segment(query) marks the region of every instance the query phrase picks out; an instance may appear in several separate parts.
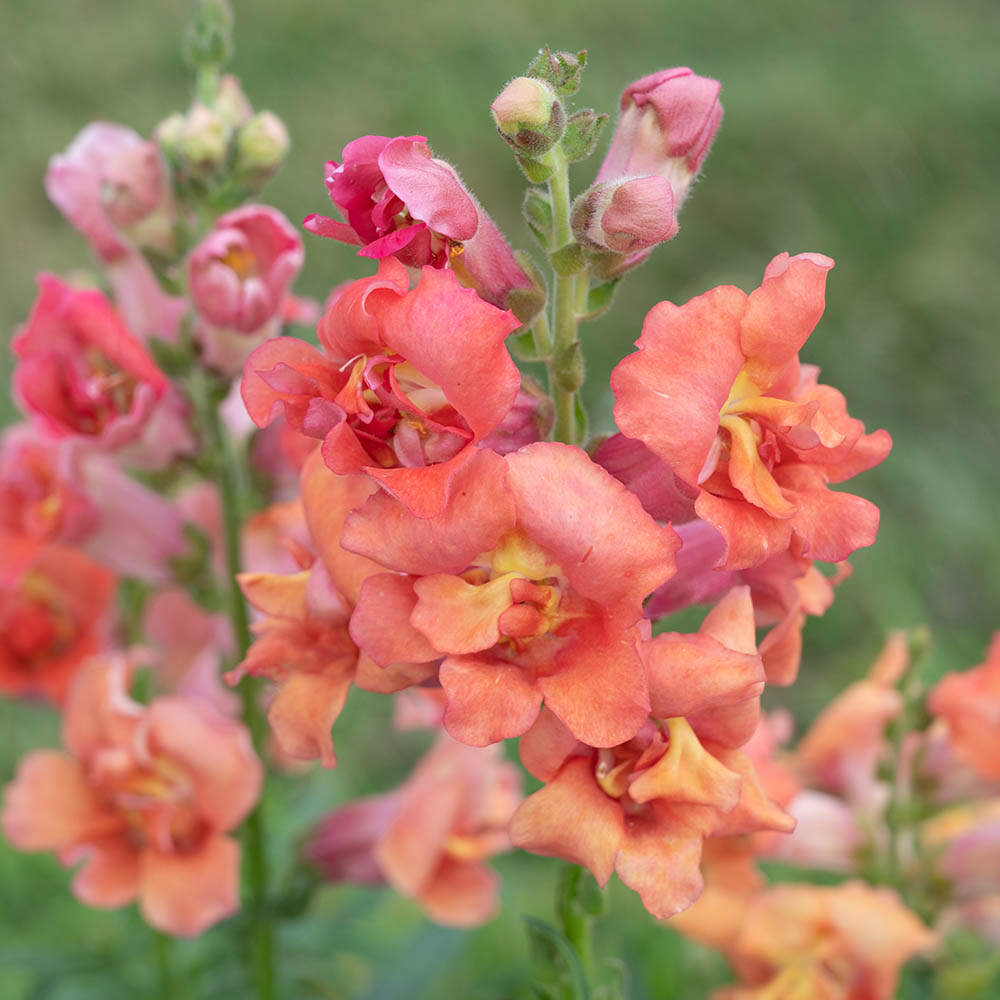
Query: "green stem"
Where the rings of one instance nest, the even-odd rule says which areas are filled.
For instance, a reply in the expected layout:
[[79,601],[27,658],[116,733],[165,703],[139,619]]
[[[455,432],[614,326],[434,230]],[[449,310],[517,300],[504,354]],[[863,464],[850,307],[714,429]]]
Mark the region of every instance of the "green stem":
[[899,890],[904,899],[909,900],[912,880],[904,871],[904,840],[908,841],[907,847],[911,855],[916,853],[919,841],[912,828],[911,808],[913,799],[912,782],[914,760],[904,764],[905,739],[914,730],[914,715],[924,693],[920,675],[930,646],[930,634],[927,628],[916,628],[909,635],[910,661],[899,685],[902,701],[901,711],[893,726],[891,742],[891,774],[888,800],[885,813],[888,836],[886,867],[887,882]]
[[577,864],[566,864],[561,872],[557,903],[558,917],[564,935],[575,951],[579,959],[588,984],[593,983],[593,958],[591,934],[592,917],[582,912],[577,902],[580,881],[583,876],[583,869]]
[[[219,415],[219,393],[213,393],[212,381],[203,370],[197,370],[191,379],[197,390],[197,405],[206,435],[206,447],[213,457],[220,493],[226,568],[224,595],[235,638],[239,661],[244,659],[251,643],[247,606],[236,579],[241,570],[240,549],[240,530],[244,514],[241,496],[245,496],[243,462],[236,455],[231,438]],[[273,933],[268,917],[269,879],[266,854],[266,836],[262,799],[245,823],[245,855],[250,894],[250,918],[252,923],[251,950],[254,983],[258,1000],[272,1000],[276,997],[275,986]],[[267,723],[259,707],[255,680],[246,675],[240,683],[243,715],[258,753],[262,752],[267,736]]]
[[175,985],[171,961],[171,950],[172,940],[162,932],[156,931],[154,939],[154,947],[160,995],[161,1000],[173,1000],[175,993]]
[[[582,379],[581,360],[578,355],[577,338],[578,318],[576,309],[577,297],[577,275],[555,274],[553,308],[553,346],[552,359],[548,364],[550,388],[555,403],[556,417],[554,436],[556,440],[572,445],[579,444],[576,414],[576,394]],[[558,145],[548,154],[556,170],[548,182],[553,214],[553,241],[557,250],[566,246],[571,240],[568,161]]]

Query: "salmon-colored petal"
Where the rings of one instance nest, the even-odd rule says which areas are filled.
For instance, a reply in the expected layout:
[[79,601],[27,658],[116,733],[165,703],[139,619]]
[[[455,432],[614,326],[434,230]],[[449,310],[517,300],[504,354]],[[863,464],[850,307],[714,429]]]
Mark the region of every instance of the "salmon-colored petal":
[[380,317],[383,343],[412,364],[441,388],[445,396],[466,421],[476,440],[481,440],[496,427],[511,408],[520,386],[520,375],[504,344],[505,338],[521,325],[512,313],[503,311],[484,301],[474,290],[461,287],[452,271],[425,266],[417,286],[407,295],[389,304]]
[[155,928],[169,934],[182,937],[194,937],[239,910],[239,878],[240,846],[233,838],[222,836],[213,836],[206,839],[196,850],[181,854],[168,854],[146,849],[141,858],[139,907],[145,920]]
[[732,773],[738,774],[742,780],[739,789],[738,804],[719,819],[719,824],[715,832],[725,834],[746,834],[766,830],[789,833],[795,829],[795,820],[779,805],[768,796],[749,757],[740,751],[708,742],[705,748]]
[[259,427],[266,427],[283,411],[290,426],[301,434],[310,404],[315,399],[333,400],[346,378],[329,359],[309,343],[294,337],[279,337],[268,340],[254,351],[246,361],[241,387],[241,395],[251,419]]
[[411,624],[428,637],[434,647],[442,653],[474,653],[492,648],[500,639],[499,618],[512,604],[510,581],[518,577],[513,573],[508,573],[480,585],[473,585],[456,576],[445,574],[435,574],[417,579],[413,587],[418,599],[410,618]]
[[761,641],[760,652],[768,683],[778,686],[788,686],[794,682],[797,676],[801,657],[802,643],[802,630],[806,615],[793,611],[776,624]]
[[874,544],[879,524],[879,509],[872,503],[860,497],[829,489],[820,475],[807,466],[796,465],[783,467],[775,471],[778,482],[793,495],[797,509],[790,522],[794,530],[806,543],[803,553],[814,559],[827,562],[839,562],[845,560],[856,549]]
[[687,718],[694,731],[703,742],[709,741],[731,747],[741,746],[749,740],[757,728],[761,716],[760,699],[755,697],[729,705],[718,705],[690,714]]
[[375,857],[387,880],[402,893],[411,897],[418,896],[433,876],[441,861],[444,845],[455,827],[460,808],[463,791],[455,761],[432,751],[421,763],[403,794],[398,809],[385,833],[375,845]]
[[513,498],[505,485],[505,468],[503,460],[492,452],[480,451],[455,475],[450,503],[439,516],[421,519],[387,494],[379,493],[370,498],[361,509],[346,518],[341,543],[345,548],[380,562],[390,568],[419,575],[441,572],[461,573],[478,555],[492,550],[504,535],[513,529],[516,517]]
[[335,669],[329,672],[317,673],[293,671],[286,683],[280,687],[268,710],[268,720],[283,751],[294,759],[309,760],[319,759],[324,767],[335,767],[336,761],[331,729],[342,710],[351,686],[353,669]]
[[738,586],[729,590],[708,613],[699,629],[699,634],[711,637],[729,649],[753,656],[757,652],[753,602],[749,586]]
[[555,656],[553,673],[538,678],[538,684],[550,709],[579,740],[593,747],[613,747],[634,737],[649,716],[650,706],[645,667],[638,651],[638,629],[619,630],[608,623],[591,621],[566,640]]
[[457,473],[480,452],[470,444],[446,461],[417,468],[381,468],[365,464],[364,470],[390,494],[418,518],[436,518],[444,511],[452,494],[453,486]]
[[107,807],[93,789],[81,764],[69,755],[53,750],[38,750],[27,755],[20,761],[14,780],[6,786],[0,824],[7,839],[21,850],[40,851],[61,851],[92,838],[112,832],[122,824],[118,815]]
[[580,449],[553,442],[533,444],[507,456],[508,482],[516,500],[518,527],[551,555],[563,570],[576,593],[596,601],[613,613],[639,620],[642,600],[675,572],[674,555],[681,543],[672,529],[659,526],[643,509],[638,499]]
[[792,257],[784,253],[774,258],[767,267],[761,286],[748,295],[740,332],[740,344],[747,359],[746,374],[763,390],[770,388],[806,341],[821,317],[825,307],[826,274],[834,265],[833,260],[821,254],[807,253]]
[[362,585],[358,601],[351,618],[349,629],[352,640],[379,665],[385,667],[395,663],[420,663],[437,660],[442,654],[430,643],[425,635],[410,624],[411,616],[417,603],[413,578],[389,573],[380,573],[368,577]]
[[593,763],[588,759],[576,758],[569,761],[551,781],[525,800],[514,815],[509,828],[512,844],[536,854],[559,857],[588,868],[600,885],[604,886],[614,869],[615,859],[625,835],[625,824],[622,809],[618,802],[604,794],[593,776]]
[[535,777],[542,781],[549,781],[554,777],[569,757],[580,745],[579,741],[563,724],[547,706],[543,706],[534,724],[522,737],[519,743],[519,756],[524,767]]
[[243,724],[222,715],[209,704],[172,696],[157,698],[149,705],[142,725],[152,754],[161,755],[173,765],[184,769],[192,786],[193,797],[198,811],[216,830],[224,831],[234,828],[252,810],[258,799],[263,781],[263,768],[253,749],[248,731]]
[[373,573],[382,571],[382,567],[373,561],[344,549],[340,542],[345,519],[351,511],[361,508],[365,501],[378,490],[377,484],[365,476],[338,476],[327,467],[318,449],[310,455],[303,466],[300,483],[303,508],[310,536],[333,583],[351,603],[356,603],[363,579]]
[[446,857],[438,869],[419,892],[417,898],[433,921],[449,926],[468,928],[477,926],[492,918],[498,911],[499,876],[485,864],[459,861]]
[[311,573],[307,570],[289,575],[265,572],[241,573],[236,578],[247,601],[258,610],[269,616],[290,619],[297,621],[305,621],[308,616],[306,597],[306,586]]
[[542,703],[542,693],[527,672],[515,664],[483,654],[447,657],[441,665],[440,680],[448,699],[443,721],[446,729],[455,739],[472,746],[484,746],[508,738],[520,736],[528,730],[537,716]]
[[791,541],[792,525],[791,520],[775,520],[764,511],[743,500],[720,497],[703,491],[694,505],[699,517],[715,526],[726,541],[726,553],[718,566],[730,570],[747,569],[758,565],[771,556],[787,550]]
[[[395,663],[385,667],[380,667],[367,654],[361,653],[358,658],[358,665],[354,683],[360,689],[381,693],[394,693],[412,687],[437,676],[439,668],[438,661],[423,663]],[[397,722],[396,727],[401,728]]]
[[[115,908],[129,904],[135,899],[139,891],[141,867],[139,850],[130,844],[126,835],[106,839],[87,846],[84,864],[73,878],[72,890],[77,899],[89,907]],[[64,859],[72,861],[75,857]]]
[[676,475],[691,485],[696,485],[717,436],[720,413],[745,359],[739,343],[740,320],[748,297],[733,286],[720,286],[679,306],[664,301],[655,306],[645,318],[637,352],[623,359],[611,374],[611,386],[617,400],[614,410],[616,424],[626,436],[642,441],[669,466]]
[[638,892],[646,909],[658,919],[665,919],[690,906],[700,895],[704,884],[700,870],[703,837],[699,831],[671,818],[671,813],[653,811],[649,815],[632,818],[628,824],[615,860],[615,869],[624,883]]
[[761,695],[764,684],[764,674],[760,657],[732,650],[707,635],[688,635],[676,633],[663,633],[640,647],[648,670],[652,714],[658,718],[685,716],[719,705],[733,704]]

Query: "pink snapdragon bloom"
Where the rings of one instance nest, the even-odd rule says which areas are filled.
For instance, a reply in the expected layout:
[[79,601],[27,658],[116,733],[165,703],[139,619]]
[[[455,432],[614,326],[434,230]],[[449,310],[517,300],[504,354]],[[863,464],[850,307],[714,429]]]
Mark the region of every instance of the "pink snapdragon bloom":
[[993,638],[983,663],[967,671],[948,673],[929,693],[927,703],[929,711],[935,716],[944,719],[948,726],[949,738],[956,755],[986,779],[1000,779],[1000,631]]
[[248,205],[229,212],[217,219],[212,229],[190,255],[187,266],[191,296],[200,318],[199,333],[208,363],[229,374],[239,370],[250,351],[264,340],[279,333],[290,288],[304,261],[304,250],[299,235],[280,212],[270,206]]
[[18,425],[5,431],[0,446],[0,529],[43,543],[56,542],[80,546],[94,558],[120,574],[158,583],[170,578],[170,560],[186,551],[182,515],[169,501],[125,474],[111,455],[91,449],[79,438],[42,438],[29,425]]
[[159,652],[153,683],[157,693],[177,694],[184,698],[205,700],[222,714],[236,717],[239,710],[239,699],[222,684],[221,667],[223,659],[232,655],[235,647],[231,624],[225,616],[208,612],[192,600],[185,591],[178,588],[160,589],[150,597],[144,609],[142,633],[146,641]]
[[57,852],[64,864],[85,861],[73,880],[73,893],[88,906],[116,908],[137,900],[144,918],[157,930],[192,938],[239,909],[239,844],[228,833],[241,823],[259,798],[263,774],[244,725],[220,715],[202,701],[163,696],[142,707],[128,696],[128,664],[121,656],[93,660],[73,687],[63,722],[63,741],[68,752],[45,750],[32,752],[22,760],[15,779],[7,788],[0,822],[7,838],[21,850]]
[[675,210],[679,211],[694,178],[708,153],[722,117],[722,108],[718,98],[721,86],[716,80],[696,75],[685,66],[656,72],[627,86],[620,99],[620,114],[611,144],[597,175],[597,182],[615,181],[622,178],[652,175],[668,178],[673,190]]
[[708,615],[698,636],[659,636],[649,658],[652,717],[630,741],[602,750],[580,742],[546,709],[521,741],[521,761],[545,786],[526,800],[510,823],[513,844],[539,854],[561,857],[588,867],[602,886],[613,872],[639,893],[646,908],[662,920],[691,905],[702,889],[699,861],[706,836],[744,834],[766,829],[788,831],[793,821],[763,792],[749,759],[736,748],[748,737],[743,717],[756,718],[764,673],[754,643],[752,610],[747,589],[738,587]]
[[132,237],[138,237],[141,244],[163,249],[173,221],[173,197],[166,168],[156,143],[144,140],[131,128],[113,123],[94,122],[84,128],[64,153],[51,158],[45,180],[46,193],[72,225],[85,235],[102,261],[109,264],[132,253]]
[[422,136],[400,137],[366,136],[350,142],[343,150],[343,162],[329,161],[326,166],[326,185],[331,199],[347,221],[343,222],[315,214],[304,219],[304,227],[312,233],[362,247],[358,254],[380,260],[393,255],[409,267],[452,267],[461,280],[494,306],[513,309],[523,323],[532,318],[544,300],[492,220],[465,187],[453,166],[434,157]]
[[543,699],[575,737],[597,747],[613,747],[635,736],[650,712],[645,670],[639,649],[643,599],[673,572],[674,533],[649,519],[635,498],[579,449],[555,443],[536,443],[503,457],[483,450],[456,474],[451,503],[437,518],[419,519],[383,492],[375,495],[346,520],[341,540],[344,547],[378,561],[393,572],[372,575],[365,580],[349,627],[354,641],[380,665],[441,659],[440,682],[449,700],[443,722],[450,735],[477,747],[525,733],[537,717]]
[[241,390],[247,409],[257,426],[266,426],[282,409],[290,426],[304,435],[323,440],[323,459],[337,475],[366,473],[421,516],[436,516],[446,504],[454,475],[476,452],[475,446],[496,431],[517,400],[521,378],[503,343],[518,321],[459,285],[453,274],[424,267],[419,283],[410,291],[407,270],[394,258],[382,260],[377,276],[355,282],[337,297],[318,326],[322,352],[295,338],[279,338],[261,345],[247,361]]
[[85,660],[102,649],[107,638],[111,608],[117,581],[113,574],[74,548],[55,545],[42,546],[29,539],[0,532],[0,692],[15,697],[42,696],[60,705],[73,678]]
[[721,565],[734,571],[760,565],[765,559],[792,548],[796,554],[823,561],[842,562],[854,549],[872,544],[877,532],[879,510],[866,500],[827,488],[883,461],[892,444],[885,430],[866,435],[863,424],[848,415],[842,394],[817,382],[818,369],[799,363],[798,352],[823,313],[826,274],[834,262],[818,254],[780,255],[768,264],[761,287],[750,294],[724,285],[679,306],[663,301],[646,315],[638,352],[627,357],[612,372],[616,422],[625,435],[640,440],[667,465],[686,492],[696,491],[695,513],[716,527],[728,543]]
[[11,343],[19,362],[14,373],[14,388],[22,406],[39,421],[46,431],[55,437],[80,436],[90,439],[99,449],[118,452],[120,460],[145,467],[161,467],[194,445],[185,422],[185,405],[146,349],[102,294],[95,290],[78,291],[51,274],[39,276],[39,294],[28,321]]
[[136,246],[170,252],[173,242],[172,230],[175,210],[169,176],[156,143],[145,141],[129,127],[98,121],[85,127],[65,152],[51,158],[45,180],[45,192],[70,223],[86,237],[106,269],[119,306],[130,327],[141,337],[153,335],[174,341],[186,304],[183,298],[165,294]]
[[461,745],[443,733],[400,790],[340,807],[321,821],[306,848],[306,855],[330,881],[387,882],[403,895],[415,900],[433,921],[451,926],[472,927],[489,920],[498,910],[499,879],[485,861],[509,847],[506,825],[521,799],[521,779],[516,767],[505,761],[500,747],[475,748]]

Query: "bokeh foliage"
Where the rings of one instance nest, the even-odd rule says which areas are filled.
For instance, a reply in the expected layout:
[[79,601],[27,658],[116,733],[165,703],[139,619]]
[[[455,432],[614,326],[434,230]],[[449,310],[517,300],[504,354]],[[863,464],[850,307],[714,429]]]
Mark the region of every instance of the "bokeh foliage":
[[[588,398],[597,429],[611,429],[606,375],[638,334],[645,311],[662,297],[682,301],[718,283],[756,287],[766,261],[780,250],[818,250],[834,256],[826,316],[803,353],[846,395],[852,414],[891,431],[896,443],[889,461],[856,483],[883,511],[879,543],[854,557],[855,572],[825,618],[808,625],[802,678],[793,690],[768,695],[806,721],[842,684],[864,672],[886,628],[929,622],[936,635],[932,675],[976,663],[1000,620],[1000,376],[998,194],[1000,17],[992,0],[846,0],[838,4],[777,0],[748,4],[719,0],[635,1],[626,6],[514,0],[486,7],[444,0],[423,3],[236,0],[236,70],[255,106],[279,112],[293,136],[290,161],[265,195],[294,221],[329,208],[322,183],[323,163],[360,133],[427,134],[437,154],[452,161],[516,246],[530,245],[518,213],[524,181],[491,126],[487,106],[505,81],[522,70],[539,44],[591,51],[580,102],[611,111],[624,83],[658,68],[681,63],[722,80],[726,117],[703,178],[683,211],[680,235],[627,281],[618,308],[583,331],[592,373]],[[190,81],[178,54],[187,5],[165,0],[2,0],[0,26],[5,50],[0,65],[1,329],[4,337],[28,314],[36,271],[94,267],[82,239],[64,223],[41,189],[46,160],[95,117],[127,123],[143,133],[188,99]],[[513,995],[528,958],[517,913],[546,911],[551,867],[524,856],[505,859],[505,916],[471,937],[429,927],[408,903],[363,892],[326,893],[294,938],[304,973],[321,985],[317,997],[502,997]],[[88,915],[64,893],[66,877],[49,857],[28,859],[1,848],[0,996],[113,997],[105,973],[111,944],[127,933],[131,951],[120,974],[121,996],[151,995],[151,941],[130,915]],[[337,744],[344,749],[342,769],[281,786],[283,845],[288,848],[303,823],[345,796],[388,788],[405,770],[414,747],[383,730],[376,739],[357,698]],[[719,967],[697,950],[685,960],[674,937],[646,919],[630,894],[616,892],[598,947],[631,963],[636,998],[701,998]],[[331,285],[368,269],[348,248],[309,236],[301,292],[322,298]],[[49,713],[3,705],[0,778],[7,780],[19,752],[56,739]],[[222,937],[178,949],[184,961],[211,964]],[[585,187],[597,166],[575,167],[574,190]],[[13,418],[13,407],[3,399],[0,423]],[[86,970],[60,968],[89,955]],[[0,379],[7,383],[10,364],[3,352]]]

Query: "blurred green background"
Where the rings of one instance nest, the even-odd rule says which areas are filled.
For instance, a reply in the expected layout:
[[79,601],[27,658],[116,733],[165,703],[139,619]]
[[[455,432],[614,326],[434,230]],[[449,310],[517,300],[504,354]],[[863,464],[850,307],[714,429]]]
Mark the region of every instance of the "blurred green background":
[[[1000,618],[1000,407],[998,138],[1000,134],[1000,16],[994,0],[849,0],[836,4],[780,0],[743,4],[711,0],[603,5],[515,0],[487,7],[442,0],[422,4],[236,0],[236,71],[254,105],[281,114],[293,138],[290,161],[264,195],[296,222],[309,212],[328,212],[322,165],[361,133],[426,134],[437,155],[452,161],[516,246],[530,246],[518,213],[524,182],[489,120],[488,103],[542,44],[591,52],[579,105],[613,111],[623,85],[658,68],[684,64],[722,81],[725,119],[702,179],[684,209],[680,234],[625,284],[616,309],[583,331],[592,372],[588,396],[596,429],[611,428],[606,374],[637,337],[645,311],[663,297],[680,301],[720,283],[756,288],[767,260],[780,251],[823,251],[838,260],[829,282],[827,314],[802,354],[846,395],[852,415],[891,431],[896,445],[888,461],[853,486],[883,509],[879,544],[853,557],[855,572],[824,619],[808,624],[802,677],[794,689],[768,696],[806,720],[844,683],[865,671],[887,628],[929,622],[936,635],[930,675],[977,663]],[[5,336],[28,315],[36,272],[93,266],[86,245],[46,200],[41,183],[46,164],[91,119],[119,120],[146,134],[167,113],[187,106],[191,81],[177,54],[188,5],[164,0],[3,0],[0,139],[0,328]],[[545,912],[553,865],[514,856],[500,863],[506,878],[504,918],[472,936],[433,929],[407,903],[368,893],[329,893],[304,924],[302,968],[327,990],[288,996],[497,998],[515,995],[527,960],[518,912]],[[134,950],[119,976],[124,996],[147,996],[151,940],[130,915],[86,915],[65,893],[66,876],[50,858],[25,859],[1,848],[0,997],[109,997],[106,950],[125,933]],[[601,924],[601,953],[622,955],[633,967],[635,998],[701,998],[720,970],[710,957],[682,957],[673,936],[646,920],[631,894],[614,892],[613,915]],[[284,843],[323,808],[351,794],[388,787],[405,769],[414,745],[387,732],[374,750],[365,708],[351,704],[341,769],[282,787]],[[307,235],[307,264],[298,291],[321,298],[335,282],[368,272],[349,248]],[[47,714],[4,706],[0,777],[6,780],[19,753],[57,737]],[[213,965],[211,936],[180,950],[183,963]],[[600,156],[575,168],[574,191],[589,184]],[[13,418],[13,407],[3,399],[0,423]],[[6,383],[11,363],[3,351],[0,375]]]

